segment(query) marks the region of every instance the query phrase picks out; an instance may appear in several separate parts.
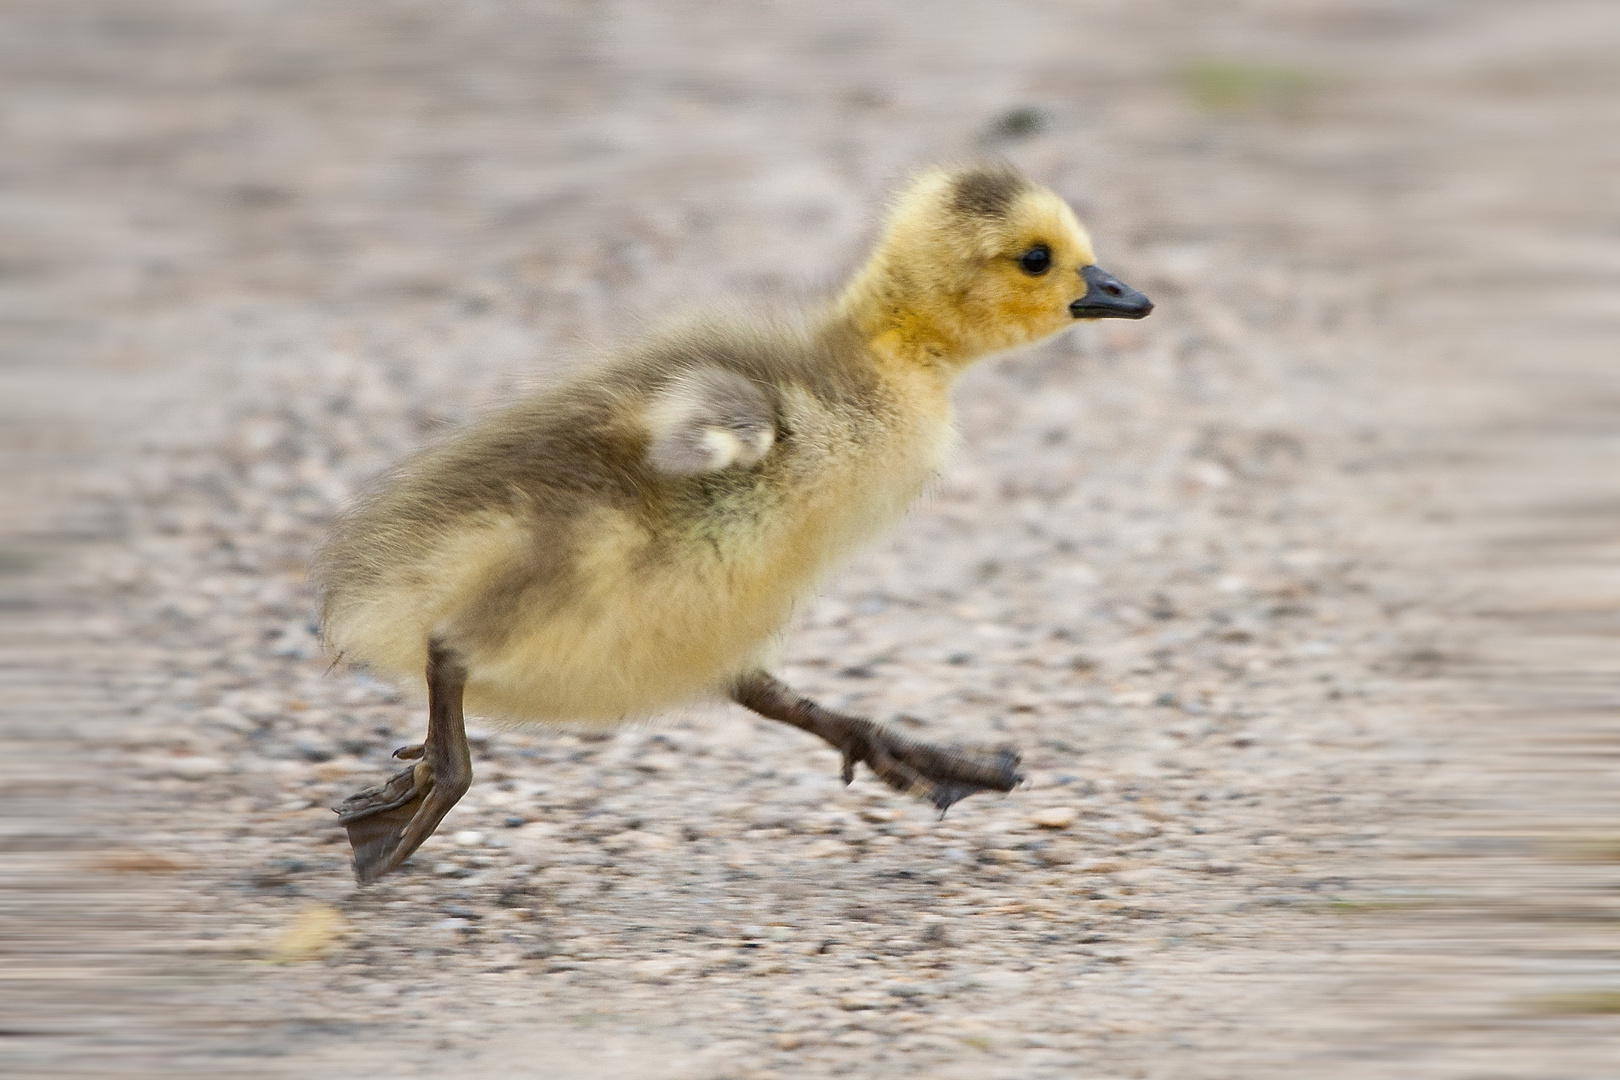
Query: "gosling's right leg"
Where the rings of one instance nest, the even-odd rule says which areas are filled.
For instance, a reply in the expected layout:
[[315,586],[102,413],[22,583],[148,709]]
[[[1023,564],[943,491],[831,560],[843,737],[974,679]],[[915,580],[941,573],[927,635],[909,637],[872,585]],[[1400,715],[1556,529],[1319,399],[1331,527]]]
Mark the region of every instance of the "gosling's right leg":
[[864,762],[890,787],[924,797],[944,813],[954,802],[980,791],[1011,791],[1023,778],[1019,771],[1020,757],[1014,750],[934,745],[913,740],[871,720],[835,712],[799,695],[765,671],[755,671],[741,677],[732,689],[732,700],[755,712],[819,736],[843,755],[843,783],[852,782],[856,762]]
[[441,821],[471,786],[472,771],[463,715],[463,696],[467,675],[465,666],[438,640],[429,643],[426,677],[429,696],[429,724],[425,743],[399,749],[394,756],[418,761],[383,784],[351,795],[335,808],[351,842],[356,880],[363,886],[398,868],[436,829]]

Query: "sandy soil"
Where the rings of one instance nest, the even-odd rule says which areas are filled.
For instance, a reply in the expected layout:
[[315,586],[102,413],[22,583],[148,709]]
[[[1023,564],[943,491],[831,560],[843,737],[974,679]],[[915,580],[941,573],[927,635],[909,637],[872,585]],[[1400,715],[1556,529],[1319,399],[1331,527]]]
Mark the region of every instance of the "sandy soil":
[[[634,1077],[661,1080],[832,1076],[1597,1078],[1620,1075],[1615,659],[1620,394],[1616,388],[1620,9],[1602,2],[999,4],[900,5],[143,3],[21,1],[2,15],[4,294],[6,759],[0,1057],[6,1075]],[[367,478],[409,448],[639,320],[723,295],[783,300],[825,289],[859,258],[886,188],[919,163],[1002,153],[1075,201],[1107,265],[1161,302],[1145,324],[1091,327],[973,371],[959,390],[962,448],[939,495],[810,606],[786,647],[785,677],[817,698],[933,737],[1016,742],[1029,766],[1025,789],[960,804],[945,821],[864,776],[842,789],[830,750],[733,709],[699,710],[605,739],[548,731],[478,731],[475,789],[403,874],[359,892],[328,805],[378,778],[423,722],[410,698],[320,656],[301,573],[324,524]]]

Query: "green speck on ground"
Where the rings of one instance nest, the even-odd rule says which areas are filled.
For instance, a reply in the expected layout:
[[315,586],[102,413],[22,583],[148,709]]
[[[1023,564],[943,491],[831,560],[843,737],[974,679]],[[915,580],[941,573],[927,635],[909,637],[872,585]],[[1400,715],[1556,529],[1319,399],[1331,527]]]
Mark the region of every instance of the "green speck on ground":
[[1184,91],[1196,106],[1207,112],[1225,113],[1261,111],[1292,115],[1300,112],[1322,90],[1322,79],[1306,70],[1286,66],[1235,59],[1206,58],[1189,62],[1180,71],[1179,80]]
[[1620,1014],[1620,989],[1590,989],[1564,992],[1529,999],[1523,1003],[1528,1011],[1553,1014],[1578,1015],[1607,1015]]

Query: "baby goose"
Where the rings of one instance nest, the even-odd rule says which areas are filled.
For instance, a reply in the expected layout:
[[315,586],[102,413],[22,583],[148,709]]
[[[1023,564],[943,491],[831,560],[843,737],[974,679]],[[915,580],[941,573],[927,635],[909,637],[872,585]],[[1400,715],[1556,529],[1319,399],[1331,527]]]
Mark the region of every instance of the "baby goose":
[[430,836],[472,782],[462,708],[500,720],[611,725],[705,697],[721,697],[819,736],[841,752],[846,784],[861,761],[892,787],[924,796],[942,810],[978,790],[1009,791],[1021,778],[1013,751],[930,746],[799,697],[761,666],[794,609],[839,559],[899,520],[937,476],[953,437],[949,388],[971,360],[1045,338],[1080,319],[1145,317],[1153,304],[1096,266],[1088,236],[1064,201],[1006,166],[925,173],[899,195],[875,253],[835,301],[795,322],[709,318],[664,331],[550,390],[524,398],[417,455],[336,524],[316,563],[326,641],[339,655],[403,677],[425,672],[430,715],[425,742],[395,752],[415,764],[338,806],[362,885],[395,869]]

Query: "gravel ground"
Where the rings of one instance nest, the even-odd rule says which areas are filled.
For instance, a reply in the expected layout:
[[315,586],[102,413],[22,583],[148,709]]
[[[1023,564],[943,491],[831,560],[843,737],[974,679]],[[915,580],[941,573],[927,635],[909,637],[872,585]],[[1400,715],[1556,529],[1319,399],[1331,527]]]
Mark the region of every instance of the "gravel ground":
[[[828,1077],[1620,1077],[1615,834],[1616,394],[1612,366],[1620,229],[1613,205],[1620,14],[1608,3],[936,4],[924,26],[905,5],[572,4],[34,3],[7,6],[5,223],[8,231],[7,530],[8,760],[0,1060],[9,1075],[621,1077],[654,1080]],[[933,738],[1017,743],[1029,783],[936,815],[865,776],[843,789],[833,751],[734,708],[699,709],[608,737],[542,730],[474,730],[475,788],[401,874],[356,891],[329,805],[386,774],[391,749],[420,736],[420,704],[320,655],[302,569],[325,524],[368,477],[410,448],[644,318],[723,294],[782,301],[835,283],[861,255],[885,189],[918,163],[1002,153],[1071,198],[1092,225],[1104,263],[1161,303],[1147,323],[1090,327],[971,372],[958,392],[963,445],[938,495],[810,605],[785,646],[784,677],[811,696]]]

